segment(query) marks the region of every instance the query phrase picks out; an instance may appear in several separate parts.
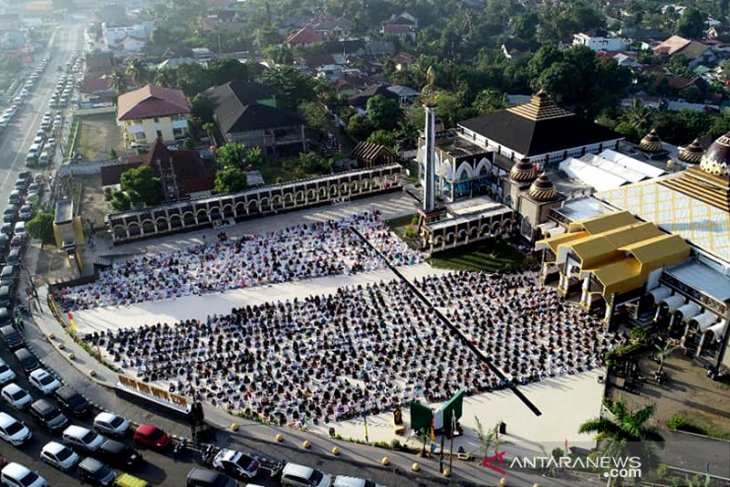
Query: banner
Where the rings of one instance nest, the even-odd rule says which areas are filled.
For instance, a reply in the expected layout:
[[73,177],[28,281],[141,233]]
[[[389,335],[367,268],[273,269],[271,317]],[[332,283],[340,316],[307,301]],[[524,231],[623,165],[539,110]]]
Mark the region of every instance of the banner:
[[410,405],[410,416],[411,428],[415,431],[427,432],[431,425],[433,416],[431,409],[417,401],[413,401]]

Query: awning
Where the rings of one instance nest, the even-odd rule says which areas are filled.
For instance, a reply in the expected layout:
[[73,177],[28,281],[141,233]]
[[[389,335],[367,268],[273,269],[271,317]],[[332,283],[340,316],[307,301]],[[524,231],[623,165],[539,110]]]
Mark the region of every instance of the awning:
[[563,227],[557,227],[549,230],[548,229],[548,233],[549,237],[552,237],[566,233],[565,232],[565,228]]
[[705,330],[713,325],[718,321],[718,317],[714,314],[708,311],[706,311],[691,319],[690,324],[698,326],[701,330]]
[[691,319],[700,314],[701,309],[700,306],[693,302],[690,302],[680,307],[676,311],[676,313],[680,313],[682,315],[683,321],[687,321]]
[[707,331],[708,332],[712,332],[716,341],[720,341],[722,339],[724,330],[726,324],[724,320],[711,326]]
[[674,295],[660,300],[660,304],[664,304],[669,312],[672,313],[685,303],[685,297],[678,295]]
[[654,303],[657,303],[670,296],[671,296],[671,290],[666,287],[660,286],[651,290],[647,293],[652,296],[654,300]]

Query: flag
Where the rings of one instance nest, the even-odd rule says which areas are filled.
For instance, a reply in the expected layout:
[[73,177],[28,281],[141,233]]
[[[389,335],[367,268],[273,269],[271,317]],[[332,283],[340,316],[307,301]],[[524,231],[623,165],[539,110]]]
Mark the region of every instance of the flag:
[[77,330],[74,319],[72,313],[68,312],[68,317],[70,325],[70,330],[72,335],[75,336],[77,331]]

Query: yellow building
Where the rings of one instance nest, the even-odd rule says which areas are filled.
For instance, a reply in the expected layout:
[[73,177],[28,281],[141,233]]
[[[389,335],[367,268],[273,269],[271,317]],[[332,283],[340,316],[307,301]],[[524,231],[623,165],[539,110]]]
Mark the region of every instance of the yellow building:
[[163,88],[152,85],[147,85],[136,90],[120,95],[117,102],[117,119],[119,124],[123,129],[126,146],[139,145],[151,145],[156,139],[160,138],[165,142],[173,142],[187,137],[189,133],[189,128],[187,116],[190,112],[190,107],[183,92],[179,90]]
[[610,323],[616,305],[639,297],[644,294],[646,284],[652,272],[686,260],[690,254],[690,246],[678,235],[664,233],[653,223],[640,221],[627,211],[618,211],[584,219],[569,224],[568,232],[536,242],[536,250],[545,249],[545,257],[542,270],[543,279],[547,280],[550,275],[558,273],[558,290],[566,295],[579,289],[581,295],[580,304],[589,310],[597,298],[603,298],[606,303],[605,322]]

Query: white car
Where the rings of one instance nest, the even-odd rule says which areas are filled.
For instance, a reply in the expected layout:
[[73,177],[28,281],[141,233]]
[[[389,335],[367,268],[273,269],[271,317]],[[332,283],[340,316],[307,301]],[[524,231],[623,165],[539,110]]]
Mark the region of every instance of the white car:
[[332,479],[331,475],[323,473],[310,467],[292,463],[287,463],[282,471],[281,478],[281,486],[304,487],[328,487],[332,484]]
[[94,417],[93,426],[97,431],[119,437],[126,436],[130,430],[130,425],[129,421],[117,415],[107,412],[103,412]]
[[0,481],[4,486],[13,487],[46,487],[47,485],[46,480],[35,472],[20,464],[12,462],[5,466],[0,474]]
[[33,398],[26,390],[14,383],[10,383],[3,388],[0,394],[4,400],[17,409],[23,409],[29,406],[33,402]]
[[212,466],[216,469],[238,480],[243,480],[254,477],[258,474],[261,466],[257,460],[239,451],[228,449],[222,449],[217,453],[212,462]]
[[332,487],[384,487],[380,484],[377,484],[371,480],[362,479],[357,477],[345,476],[336,476]]
[[106,438],[87,428],[75,425],[71,425],[65,429],[62,434],[63,441],[68,444],[82,449],[88,451],[96,451],[105,441]]
[[32,437],[32,433],[28,427],[8,414],[0,411],[0,438],[15,446],[21,445]]
[[0,385],[6,384],[12,381],[16,378],[16,373],[0,358]]
[[45,370],[40,368],[33,371],[29,374],[29,380],[31,384],[44,394],[50,394],[62,386],[61,382],[54,376]]
[[68,447],[60,443],[52,441],[44,445],[41,451],[40,456],[41,460],[62,471],[67,471],[74,467],[80,460],[80,456]]

